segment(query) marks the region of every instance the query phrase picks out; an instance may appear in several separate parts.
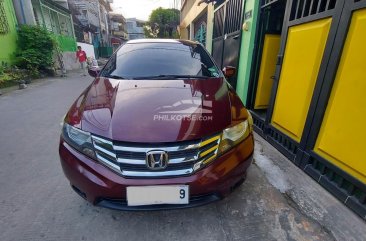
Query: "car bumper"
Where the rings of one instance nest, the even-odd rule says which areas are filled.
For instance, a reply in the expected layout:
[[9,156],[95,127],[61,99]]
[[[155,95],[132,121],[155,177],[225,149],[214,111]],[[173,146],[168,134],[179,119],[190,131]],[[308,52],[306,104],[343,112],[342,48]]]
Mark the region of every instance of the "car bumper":
[[[59,148],[60,159],[64,173],[69,180],[74,190],[81,196],[95,205],[122,210],[152,210],[193,207],[209,203],[220,199],[226,196],[237,186],[242,182],[245,177],[247,169],[252,162],[252,156],[254,148],[254,141],[251,134],[247,139],[226,153],[220,156],[208,166],[197,172],[189,176],[176,177],[172,178],[150,179],[124,178],[96,161],[89,158],[75,150],[70,146],[61,138]],[[190,195],[190,199],[189,204],[181,205],[162,205],[142,206],[132,207],[127,205],[126,196],[126,187],[131,186],[172,185],[178,184],[189,185]]]

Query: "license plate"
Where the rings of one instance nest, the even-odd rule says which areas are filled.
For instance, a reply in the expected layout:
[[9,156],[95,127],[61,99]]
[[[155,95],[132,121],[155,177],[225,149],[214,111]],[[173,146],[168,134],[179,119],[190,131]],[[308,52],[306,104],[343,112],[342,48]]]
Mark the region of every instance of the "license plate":
[[131,186],[127,187],[127,200],[128,206],[152,205],[163,204],[189,204],[189,185],[159,185],[157,186]]

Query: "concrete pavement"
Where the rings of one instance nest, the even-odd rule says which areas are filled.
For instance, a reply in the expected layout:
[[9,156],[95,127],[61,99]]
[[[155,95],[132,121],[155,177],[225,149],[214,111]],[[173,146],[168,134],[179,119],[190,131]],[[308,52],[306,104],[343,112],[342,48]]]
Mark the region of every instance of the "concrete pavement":
[[93,80],[89,77],[80,77],[78,73],[71,73],[68,78],[51,78],[30,86],[25,90],[8,93],[0,96],[0,223],[0,240],[156,240],[307,240],[366,240],[366,224],[299,169],[292,164],[273,148],[257,136],[255,160],[249,171],[247,181],[229,197],[221,201],[202,207],[182,210],[147,212],[121,212],[95,207],[87,203],[73,192],[62,172],[58,156],[58,143],[62,118],[75,99]]

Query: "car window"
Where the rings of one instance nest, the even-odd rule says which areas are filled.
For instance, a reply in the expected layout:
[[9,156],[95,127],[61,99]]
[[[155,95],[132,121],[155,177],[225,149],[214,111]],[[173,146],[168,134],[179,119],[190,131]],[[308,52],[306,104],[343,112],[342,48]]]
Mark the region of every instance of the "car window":
[[111,58],[100,75],[106,77],[111,76],[123,78],[137,78],[153,76],[168,75],[182,75],[197,76],[220,77],[220,72],[212,61],[205,49],[199,44],[196,45],[180,43],[134,43],[130,44],[126,44],[119,49]]

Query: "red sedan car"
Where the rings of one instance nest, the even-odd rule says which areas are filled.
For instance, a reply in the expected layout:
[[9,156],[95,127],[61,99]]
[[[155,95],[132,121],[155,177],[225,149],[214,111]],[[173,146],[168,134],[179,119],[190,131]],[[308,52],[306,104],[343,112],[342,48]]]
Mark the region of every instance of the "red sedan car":
[[254,145],[252,130],[252,118],[233,89],[224,78],[234,74],[235,68],[228,67],[221,71],[202,45],[195,42],[179,40],[136,40],[128,42],[116,51],[102,70],[93,69],[88,72],[96,78],[72,105],[65,118],[59,146],[60,160],[65,174],[74,190],[81,196],[95,205],[122,210],[144,210],[192,207],[208,203],[223,198],[244,181],[248,168],[251,163]]

